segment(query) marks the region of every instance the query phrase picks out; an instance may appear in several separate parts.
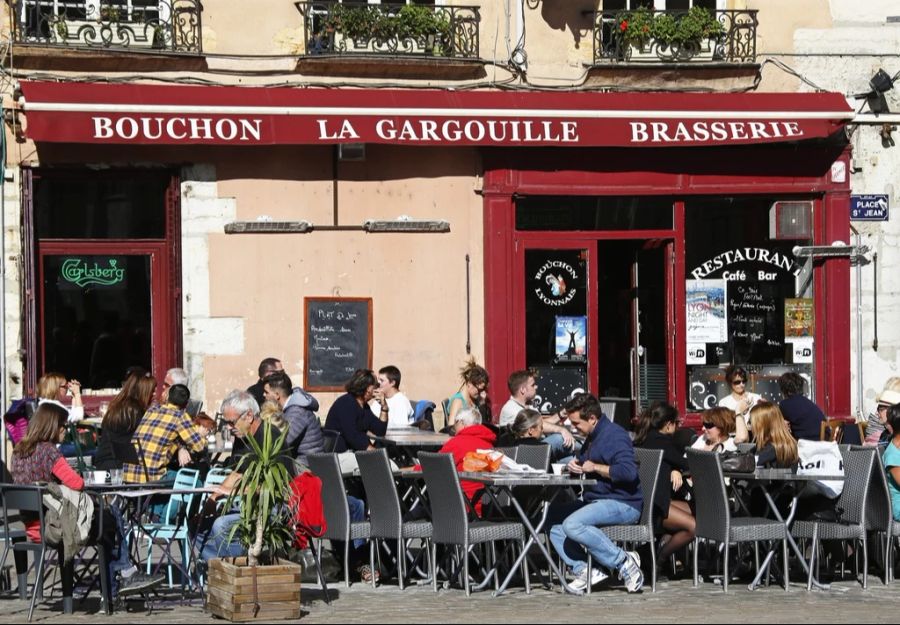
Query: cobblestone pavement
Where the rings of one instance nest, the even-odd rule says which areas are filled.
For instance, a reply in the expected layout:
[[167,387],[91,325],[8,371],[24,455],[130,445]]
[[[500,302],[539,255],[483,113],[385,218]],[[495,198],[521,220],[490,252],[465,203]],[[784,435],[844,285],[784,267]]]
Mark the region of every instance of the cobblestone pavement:
[[[696,590],[688,579],[661,583],[656,593],[645,591],[637,595],[629,595],[619,588],[601,588],[588,597],[574,597],[538,588],[529,596],[518,588],[499,598],[492,598],[489,592],[476,593],[467,598],[462,590],[452,589],[433,593],[430,587],[410,587],[403,591],[392,585],[376,588],[358,583],[347,589],[341,584],[333,584],[331,605],[325,605],[318,587],[305,583],[302,597],[303,623],[457,622],[462,623],[480,622],[583,623],[612,622],[778,622],[807,623],[830,622],[897,622],[900,618],[895,608],[900,602],[900,581],[884,587],[878,578],[870,577],[870,588],[864,592],[859,584],[847,581],[834,584],[831,590],[807,593],[804,585],[793,585],[787,593],[778,585],[749,592],[745,584],[734,583],[726,596],[719,586],[705,582]],[[221,622],[203,611],[197,600],[194,605],[181,605],[165,593],[149,615],[137,604],[131,612],[118,611],[111,617],[98,613],[99,602],[91,599],[81,605],[76,602],[75,614],[63,617],[60,598],[46,600],[36,608],[34,623],[95,623],[192,623]],[[29,604],[5,592],[0,597],[0,622],[25,622]]]

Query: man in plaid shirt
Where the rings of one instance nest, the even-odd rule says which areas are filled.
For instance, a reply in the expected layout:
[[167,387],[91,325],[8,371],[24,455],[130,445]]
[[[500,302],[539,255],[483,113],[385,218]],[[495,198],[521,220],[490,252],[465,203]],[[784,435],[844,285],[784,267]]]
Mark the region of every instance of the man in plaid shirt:
[[179,449],[179,445],[193,452],[200,452],[207,447],[206,434],[202,428],[193,424],[190,417],[184,411],[190,397],[190,393],[186,385],[176,384],[169,388],[167,400],[162,405],[155,405],[143,416],[132,440],[144,465],[127,463],[123,464],[123,478],[125,482],[140,483],[164,479],[167,472],[167,466]]

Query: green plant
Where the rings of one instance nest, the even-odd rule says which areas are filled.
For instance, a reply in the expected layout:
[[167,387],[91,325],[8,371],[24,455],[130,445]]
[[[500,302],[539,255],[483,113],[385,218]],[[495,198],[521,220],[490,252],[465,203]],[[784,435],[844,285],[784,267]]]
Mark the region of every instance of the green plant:
[[617,18],[618,29],[617,35],[627,44],[643,48],[651,39],[666,47],[675,44],[682,46],[697,44],[706,39],[716,39],[724,35],[725,29],[715,16],[703,7],[695,6],[685,13],[653,12],[644,6],[632,12],[620,14]]
[[240,497],[240,521],[232,527],[228,538],[229,543],[237,536],[248,552],[248,565],[271,564],[281,557],[286,557],[288,550],[294,539],[292,516],[287,504],[290,497],[290,477],[281,457],[287,429],[274,439],[270,422],[266,421],[259,427],[263,428],[262,445],[250,434],[245,435],[244,442],[249,445],[250,451],[241,458],[235,470],[241,474],[241,478],[225,504],[225,510],[230,509]]
[[625,43],[633,45],[637,47],[642,47],[650,40],[652,36],[651,32],[655,22],[654,13],[646,7],[643,6],[632,12],[624,13],[617,16],[618,35]]

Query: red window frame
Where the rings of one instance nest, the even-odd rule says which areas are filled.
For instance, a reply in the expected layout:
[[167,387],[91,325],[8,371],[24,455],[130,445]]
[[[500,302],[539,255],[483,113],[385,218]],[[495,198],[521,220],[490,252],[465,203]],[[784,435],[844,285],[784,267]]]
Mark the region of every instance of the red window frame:
[[71,254],[149,255],[151,268],[151,342],[153,374],[160,380],[165,370],[182,364],[181,317],[180,196],[180,179],[173,173],[169,173],[169,181],[165,196],[165,237],[158,239],[36,239],[34,229],[34,202],[33,185],[36,176],[58,177],[75,176],[127,177],[135,175],[135,169],[102,171],[82,169],[49,169],[23,168],[23,210],[25,236],[24,297],[25,321],[25,384],[27,394],[32,394],[38,379],[44,370],[44,344],[42,280],[43,257],[48,255]]

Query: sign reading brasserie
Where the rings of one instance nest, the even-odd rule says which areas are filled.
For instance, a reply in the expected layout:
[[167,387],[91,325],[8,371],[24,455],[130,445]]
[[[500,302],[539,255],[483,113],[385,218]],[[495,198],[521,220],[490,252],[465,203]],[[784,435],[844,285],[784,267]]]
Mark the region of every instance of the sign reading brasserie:
[[88,285],[99,285],[108,286],[120,283],[125,279],[125,269],[118,267],[118,261],[114,258],[109,258],[107,266],[102,266],[97,262],[90,263],[80,258],[68,258],[62,264],[60,274],[63,280],[75,284],[80,287],[84,287]]

